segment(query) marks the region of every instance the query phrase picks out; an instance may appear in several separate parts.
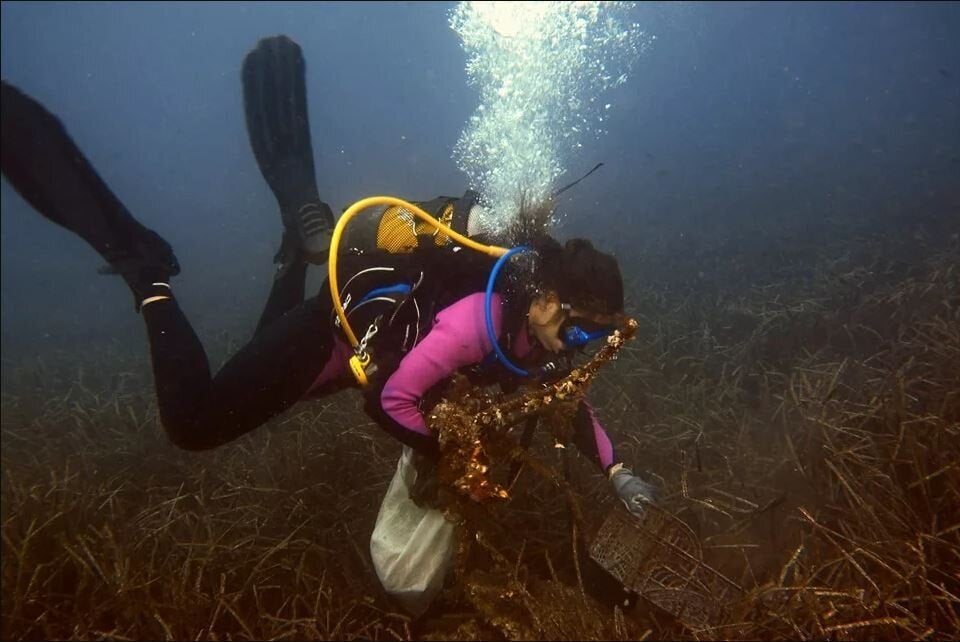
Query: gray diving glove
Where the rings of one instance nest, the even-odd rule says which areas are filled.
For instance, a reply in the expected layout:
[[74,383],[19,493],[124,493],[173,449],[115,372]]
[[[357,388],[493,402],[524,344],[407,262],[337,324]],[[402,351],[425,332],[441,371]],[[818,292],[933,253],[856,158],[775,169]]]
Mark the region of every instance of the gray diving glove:
[[643,505],[648,504],[655,505],[657,501],[657,491],[656,487],[635,476],[632,471],[621,464],[616,464],[610,468],[609,477],[616,493],[631,514],[641,519],[645,518],[646,512]]

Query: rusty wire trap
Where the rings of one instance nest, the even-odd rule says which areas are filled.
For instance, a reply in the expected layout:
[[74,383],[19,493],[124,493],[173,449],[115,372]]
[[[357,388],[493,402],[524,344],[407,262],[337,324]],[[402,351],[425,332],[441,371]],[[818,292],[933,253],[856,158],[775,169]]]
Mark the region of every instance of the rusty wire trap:
[[[443,507],[464,516],[486,501],[509,499],[508,491],[490,479],[491,467],[498,461],[521,460],[539,474],[563,487],[564,483],[552,470],[536,461],[510,437],[510,426],[555,410],[557,419],[573,410],[601,366],[613,358],[625,341],[631,338],[637,326],[631,319],[622,330],[615,333],[590,363],[545,388],[499,398],[468,389],[465,382],[451,387],[445,400],[436,407],[431,415],[431,428],[439,434],[442,455],[436,471],[442,486],[455,491],[447,499],[460,498]],[[621,583],[626,590],[634,592],[676,617],[683,625],[694,631],[718,624],[725,616],[728,606],[743,592],[737,584],[704,562],[699,540],[686,524],[668,512],[655,506],[648,506],[646,518],[641,520],[618,509],[610,513],[589,546],[591,558]],[[578,522],[582,521],[578,507],[572,506]]]
[[637,594],[674,616],[690,630],[702,629],[717,624],[723,620],[730,606],[742,593],[741,587],[704,561],[699,540],[686,524],[663,509],[648,504],[645,517],[640,519],[618,508],[610,512],[590,546],[590,557],[623,584],[624,588]]

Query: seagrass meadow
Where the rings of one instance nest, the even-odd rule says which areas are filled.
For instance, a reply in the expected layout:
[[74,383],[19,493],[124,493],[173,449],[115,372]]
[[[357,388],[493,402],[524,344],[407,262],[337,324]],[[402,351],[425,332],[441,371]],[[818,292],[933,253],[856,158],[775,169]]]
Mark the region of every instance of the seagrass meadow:
[[[301,405],[268,426],[213,452],[187,453],[170,446],[158,425],[145,346],[116,344],[92,354],[78,350],[3,362],[2,415],[2,638],[14,639],[957,639],[960,627],[960,216],[946,213],[869,222],[852,218],[684,239],[684,246],[652,234],[621,259],[628,284],[628,308],[640,329],[593,385],[590,393],[624,461],[662,485],[663,508],[686,524],[697,537],[706,561],[740,587],[716,620],[692,626],[641,597],[621,592],[576,542],[590,539],[616,503],[606,481],[572,448],[568,489],[525,467],[511,489],[511,501],[487,506],[490,524],[472,543],[443,594],[423,618],[413,621],[382,594],[369,559],[368,540],[401,447],[364,417],[353,394]],[[551,440],[542,429],[532,441],[531,456],[549,468],[563,466]],[[570,502],[581,512],[584,533],[574,533]],[[226,355],[227,339],[211,349]]]

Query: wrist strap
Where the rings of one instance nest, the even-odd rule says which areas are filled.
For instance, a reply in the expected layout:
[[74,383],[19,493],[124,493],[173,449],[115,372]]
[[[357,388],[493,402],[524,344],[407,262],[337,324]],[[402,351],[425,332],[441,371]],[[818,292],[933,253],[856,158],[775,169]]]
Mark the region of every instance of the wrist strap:
[[611,465],[607,472],[608,479],[612,479],[613,475],[617,472],[624,468],[624,464],[622,462]]

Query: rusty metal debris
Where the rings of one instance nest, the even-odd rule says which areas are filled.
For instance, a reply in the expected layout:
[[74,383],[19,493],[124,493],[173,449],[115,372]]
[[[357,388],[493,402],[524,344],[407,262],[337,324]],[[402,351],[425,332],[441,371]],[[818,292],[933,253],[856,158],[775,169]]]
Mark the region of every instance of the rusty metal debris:
[[464,379],[456,380],[448,391],[447,397],[436,406],[430,416],[430,428],[438,434],[441,454],[436,473],[441,484],[447,484],[475,502],[508,498],[508,490],[490,479],[491,455],[500,454],[513,458],[518,457],[520,449],[508,430],[527,419],[556,410],[571,417],[584,393],[602,365],[614,358],[619,350],[635,333],[638,325],[634,319],[627,319],[623,326],[608,337],[606,343],[590,361],[556,382],[506,396],[493,395],[482,390],[472,390]]
[[[602,365],[612,359],[623,345],[636,331],[637,321],[630,319],[587,364],[554,383],[499,397],[471,387],[465,379],[456,380],[448,389],[446,398],[436,406],[430,417],[431,428],[438,433],[441,455],[435,473],[441,486],[454,489],[459,501],[447,501],[446,509],[463,517],[479,502],[509,499],[509,491],[491,478],[491,465],[505,460],[521,460],[541,475],[561,484],[556,472],[528,456],[511,434],[511,428],[532,418],[550,416],[552,426],[568,425],[578,402]],[[710,626],[724,618],[726,605],[742,592],[739,586],[704,562],[699,540],[683,522],[657,507],[649,507],[647,519],[639,520],[618,510],[611,512],[590,545],[591,558],[629,589],[670,613],[691,630]],[[563,445],[566,440],[562,434],[555,434],[556,444]]]

